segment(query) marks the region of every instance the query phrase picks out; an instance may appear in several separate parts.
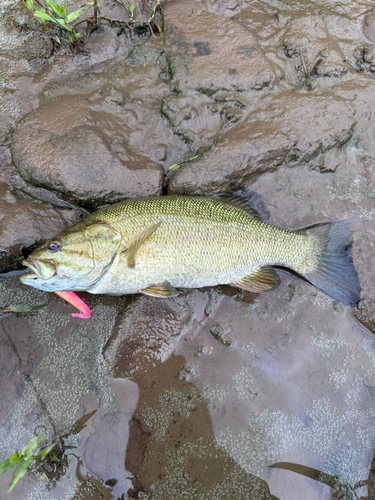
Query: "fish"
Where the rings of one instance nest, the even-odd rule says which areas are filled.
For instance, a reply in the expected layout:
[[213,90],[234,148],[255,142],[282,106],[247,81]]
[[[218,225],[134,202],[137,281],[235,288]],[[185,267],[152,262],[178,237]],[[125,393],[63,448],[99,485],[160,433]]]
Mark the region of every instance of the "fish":
[[[331,298],[345,305],[355,305],[360,299],[360,284],[353,262],[351,250],[352,243],[348,238],[351,227],[350,221],[338,221],[317,225],[303,230],[293,231],[268,224],[258,195],[254,193],[238,192],[232,195],[194,196],[173,195],[127,200],[104,208],[93,213],[46,242],[22,262],[30,271],[21,276],[21,283],[49,292],[54,292],[77,305],[75,292],[84,291],[94,294],[122,295],[140,293],[158,298],[177,296],[182,290],[227,284],[251,292],[265,292],[276,288],[281,281],[275,266],[292,270]],[[82,317],[89,317],[87,310],[81,307]]]

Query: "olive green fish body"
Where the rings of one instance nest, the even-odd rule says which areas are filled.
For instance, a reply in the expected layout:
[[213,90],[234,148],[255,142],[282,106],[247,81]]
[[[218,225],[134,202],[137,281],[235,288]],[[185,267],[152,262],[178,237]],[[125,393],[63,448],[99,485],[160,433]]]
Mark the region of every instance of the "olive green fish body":
[[[257,291],[272,289],[278,282],[277,274],[267,266],[277,265],[290,268],[314,282],[314,276],[319,272],[326,246],[330,240],[329,235],[330,228],[296,232],[275,227],[255,219],[238,201],[245,197],[234,197],[228,202],[208,197],[188,197],[175,195],[162,197],[131,200],[108,207],[93,214],[48,242],[45,246],[33,253],[25,263],[37,273],[31,279],[23,276],[23,282],[39,288],[55,292],[61,285],[66,290],[86,290],[92,293],[105,293],[117,295],[142,292],[162,296],[171,295],[175,288],[192,288],[222,284],[233,284],[242,288]],[[48,278],[49,270],[45,271],[47,279],[41,279],[39,275],[43,270],[43,262],[54,262],[56,274]],[[47,247],[55,240],[62,247],[51,253]],[[339,238],[343,239],[342,230]]]

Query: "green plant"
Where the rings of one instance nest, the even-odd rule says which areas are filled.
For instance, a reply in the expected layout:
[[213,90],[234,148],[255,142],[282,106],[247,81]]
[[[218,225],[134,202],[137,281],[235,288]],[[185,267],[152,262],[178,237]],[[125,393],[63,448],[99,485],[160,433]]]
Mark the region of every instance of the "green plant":
[[168,168],[168,172],[169,171],[175,170],[179,168],[184,164],[189,162],[192,161],[202,155],[200,154],[193,156],[183,161],[175,163]]
[[43,439],[45,435],[41,435],[30,440],[23,449],[21,453],[17,451],[0,464],[0,475],[4,473],[15,466],[17,466],[9,486],[8,493],[12,490],[18,482],[26,473],[30,468],[34,460],[45,461],[47,457],[55,447],[56,443],[54,442],[47,446],[40,449],[38,453],[35,456],[34,454],[39,444]]
[[94,12],[96,13],[98,6],[97,2],[88,2],[82,7],[68,14],[66,10],[67,4],[67,0],[65,0],[62,6],[58,5],[54,0],[44,0],[45,4],[44,5],[43,0],[35,0],[35,1],[42,9],[36,10],[34,6],[34,0],[28,0],[23,0],[26,6],[40,22],[55,41],[60,44],[60,38],[51,32],[50,28],[47,26],[46,21],[52,22],[66,33],[70,43],[75,44],[79,38],[81,34],[75,32],[72,22],[79,18],[86,9],[90,6],[94,6]]
[[134,17],[135,3],[132,3],[128,2],[128,6],[126,7],[125,7],[128,11],[132,20],[133,20]]
[[48,484],[57,481],[61,476],[65,474],[69,464],[67,450],[75,447],[65,445],[65,440],[71,436],[79,433],[85,428],[87,421],[97,412],[95,410],[80,417],[70,428],[68,432],[62,435],[55,437],[52,443],[47,446],[42,448],[35,454],[36,449],[44,437],[44,435],[38,436],[30,440],[23,449],[21,453],[17,451],[0,464],[0,476],[13,467],[17,466],[12,478],[8,491],[9,493],[18,482],[28,471],[35,474],[41,479]]

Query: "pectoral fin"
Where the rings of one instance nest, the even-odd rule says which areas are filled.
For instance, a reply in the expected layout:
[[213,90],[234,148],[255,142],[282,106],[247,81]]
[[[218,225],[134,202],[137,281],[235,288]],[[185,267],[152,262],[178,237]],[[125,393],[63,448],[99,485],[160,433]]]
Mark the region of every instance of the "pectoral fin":
[[146,289],[140,290],[143,294],[156,297],[171,297],[176,296],[180,293],[179,292],[167,282],[165,282],[160,284],[151,286],[152,287],[147,287]]
[[128,259],[128,266],[132,268],[135,264],[135,258],[137,253],[139,249],[142,245],[156,230],[161,224],[161,221],[147,228],[135,237],[130,244],[126,252]]
[[269,291],[277,287],[280,283],[280,279],[276,271],[271,267],[263,267],[251,274],[243,277],[235,282],[231,283],[232,286],[253,292],[262,292]]

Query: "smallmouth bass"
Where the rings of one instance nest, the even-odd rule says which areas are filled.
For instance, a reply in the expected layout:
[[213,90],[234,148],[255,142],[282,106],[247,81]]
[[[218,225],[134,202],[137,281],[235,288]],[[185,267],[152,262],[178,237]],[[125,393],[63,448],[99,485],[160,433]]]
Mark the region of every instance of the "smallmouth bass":
[[195,288],[225,284],[255,292],[272,291],[279,283],[279,277],[273,266],[282,266],[292,269],[330,297],[347,305],[354,305],[360,300],[360,285],[351,257],[351,245],[347,238],[351,225],[344,221],[330,223],[300,231],[288,231],[265,223],[253,205],[253,193],[240,192],[233,195],[208,197],[175,195],[127,200],[97,211],[48,241],[22,262],[33,271],[20,277],[23,283],[49,292],[79,291],[117,295],[141,293],[158,297],[175,296],[180,288]]

